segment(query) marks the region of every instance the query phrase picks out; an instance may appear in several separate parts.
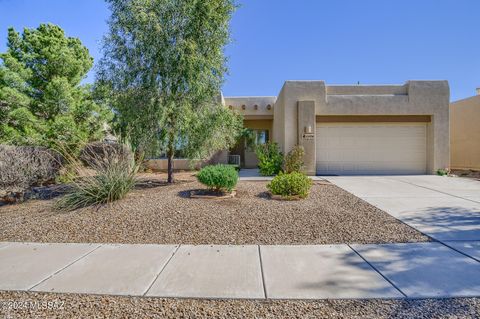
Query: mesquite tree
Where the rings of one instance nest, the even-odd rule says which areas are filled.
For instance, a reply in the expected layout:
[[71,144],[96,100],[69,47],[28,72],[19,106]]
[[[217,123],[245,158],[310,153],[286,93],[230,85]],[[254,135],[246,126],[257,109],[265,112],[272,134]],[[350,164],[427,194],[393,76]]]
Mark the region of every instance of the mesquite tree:
[[154,145],[168,156],[168,183],[173,182],[173,160],[176,149],[181,148],[184,155],[192,159],[204,158],[221,149],[225,149],[234,144],[241,130],[242,118],[220,104],[217,98],[227,69],[224,48],[229,40],[229,22],[235,7],[233,0],[108,0],[112,12],[109,22],[109,32],[104,41],[104,56],[101,62],[97,79],[97,87],[105,88],[116,114],[116,127],[121,135],[127,137],[137,150],[145,150]]

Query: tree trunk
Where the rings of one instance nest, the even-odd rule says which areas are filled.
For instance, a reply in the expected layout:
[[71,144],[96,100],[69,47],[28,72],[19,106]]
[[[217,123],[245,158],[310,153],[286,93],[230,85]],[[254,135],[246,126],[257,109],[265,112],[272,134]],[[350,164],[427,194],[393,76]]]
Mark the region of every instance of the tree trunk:
[[167,182],[168,183],[170,184],[174,182],[173,175],[173,170],[174,150],[174,144],[172,140],[169,141],[169,142],[167,154],[168,159],[167,166],[167,171],[168,175]]

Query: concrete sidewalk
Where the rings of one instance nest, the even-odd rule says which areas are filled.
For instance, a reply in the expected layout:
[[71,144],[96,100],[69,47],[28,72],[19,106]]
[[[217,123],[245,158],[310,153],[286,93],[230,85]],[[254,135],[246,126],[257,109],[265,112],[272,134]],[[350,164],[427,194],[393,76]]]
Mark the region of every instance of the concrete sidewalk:
[[480,296],[480,242],[452,242],[451,247],[436,242],[421,243],[371,245],[259,246],[255,245],[235,246],[209,245],[198,246],[184,245],[65,244],[21,243],[0,243],[0,290],[9,290],[124,295],[190,298],[294,299],[377,298],[402,298]]

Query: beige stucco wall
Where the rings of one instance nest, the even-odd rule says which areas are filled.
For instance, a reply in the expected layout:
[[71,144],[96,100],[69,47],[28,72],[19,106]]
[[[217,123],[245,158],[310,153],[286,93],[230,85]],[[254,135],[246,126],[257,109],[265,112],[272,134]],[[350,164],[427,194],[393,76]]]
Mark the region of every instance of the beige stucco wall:
[[233,110],[240,113],[244,116],[244,127],[263,129],[265,128],[269,129],[270,138],[272,138],[274,131],[273,125],[274,113],[274,106],[277,98],[273,96],[253,96],[249,97],[223,97],[223,104]]
[[297,141],[296,143],[304,148],[304,166],[305,172],[309,175],[315,175],[316,173],[316,122],[315,105],[314,101],[298,101],[297,110],[297,119],[298,123],[297,127],[298,131],[297,136]]
[[297,142],[298,123],[297,114],[298,101],[313,101],[315,105],[315,115],[431,115],[432,121],[428,126],[427,172],[433,173],[439,168],[449,167],[449,86],[447,81],[410,81],[403,85],[357,86],[326,86],[325,81],[286,81],[282,89],[281,94],[277,99],[275,106],[274,130],[283,151],[288,152]]
[[276,97],[272,96],[252,96],[250,97],[224,97],[223,100],[224,105],[234,110],[239,112],[244,115],[245,119],[269,119],[273,118],[274,108]]
[[480,170],[480,95],[454,102],[450,106],[450,116],[451,168],[460,169],[471,169]]
[[[437,169],[448,167],[450,163],[449,104],[450,93],[448,81],[409,81],[401,85],[326,85],[324,81],[286,81],[277,97],[224,97],[224,104],[245,114],[245,119],[254,120],[269,119],[273,118],[273,126],[272,131],[273,141],[277,142],[284,153],[288,152],[297,144],[303,143],[299,137],[306,126],[310,125],[313,119],[303,115],[310,111],[299,111],[299,104],[313,105],[315,115],[427,115],[431,117],[431,122],[427,124],[427,173],[434,173]],[[315,161],[309,158],[307,170],[311,175],[315,172]],[[307,157],[311,155],[312,150],[315,154],[315,147],[309,147]],[[274,105],[271,109],[267,110],[267,105]]]

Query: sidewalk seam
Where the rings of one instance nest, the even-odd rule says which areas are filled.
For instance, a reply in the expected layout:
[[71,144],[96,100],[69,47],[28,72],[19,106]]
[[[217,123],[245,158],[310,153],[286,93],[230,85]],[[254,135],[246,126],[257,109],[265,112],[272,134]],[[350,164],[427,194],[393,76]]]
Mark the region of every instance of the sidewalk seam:
[[31,287],[26,290],[29,291],[30,291],[41,284],[59,273],[77,262],[82,259],[84,258],[98,249],[103,246],[103,244],[99,244],[99,245],[90,251],[78,258],[73,261],[62,268],[56,271],[52,274]]
[[351,246],[347,243],[346,245],[351,249],[363,260],[374,270],[379,274],[389,283],[397,290],[406,298],[408,298],[408,296],[398,287],[389,279],[384,275],[376,268],[369,262],[358,252]]
[[150,291],[150,290],[161,274],[174,256],[179,249],[181,245],[180,243],[174,250],[172,254],[165,263],[157,274],[152,282],[148,287],[146,291],[141,295],[144,296]]
[[[439,243],[452,250],[465,256],[474,260],[478,262],[480,262],[480,260],[461,251],[456,248],[451,246],[446,243],[450,241],[442,242],[444,241],[438,241]],[[456,242],[463,242],[460,240]],[[473,242],[475,242],[474,240]]]
[[265,281],[265,276],[263,266],[263,262],[261,252],[261,246],[259,245],[257,245],[258,247],[259,258],[260,266],[262,281],[263,288],[265,299],[268,299],[267,291]]

